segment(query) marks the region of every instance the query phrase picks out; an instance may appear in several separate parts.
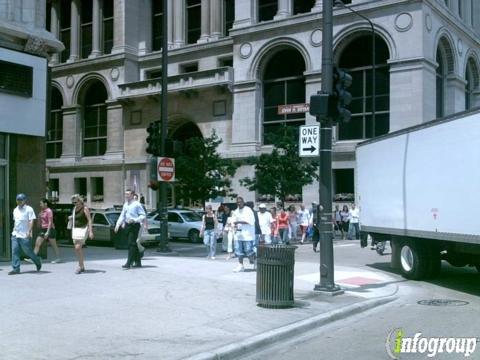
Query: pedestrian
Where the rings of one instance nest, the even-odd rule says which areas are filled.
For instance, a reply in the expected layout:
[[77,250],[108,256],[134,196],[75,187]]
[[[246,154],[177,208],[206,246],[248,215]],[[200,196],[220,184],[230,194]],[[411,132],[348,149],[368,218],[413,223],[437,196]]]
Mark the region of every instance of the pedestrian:
[[297,241],[298,220],[298,216],[296,208],[293,204],[288,207],[289,225],[289,240],[292,241]]
[[253,245],[255,234],[255,217],[252,209],[245,205],[244,199],[240,196],[236,198],[237,205],[237,209],[233,211],[232,218],[233,216],[233,222],[235,226],[236,246],[235,250],[239,263],[238,267],[233,272],[241,272],[245,271],[243,262],[245,257],[249,257],[250,264],[254,264],[254,256]]
[[272,240],[272,225],[273,221],[271,213],[266,209],[266,205],[262,203],[262,204],[259,205],[259,211],[258,215],[259,223],[261,234],[260,239],[260,243],[271,244]]
[[235,246],[236,242],[235,233],[235,226],[233,220],[232,213],[229,208],[228,212],[230,216],[226,219],[226,222],[223,231],[227,238],[227,255],[226,260],[228,260],[236,256],[234,253]]
[[41,271],[42,263],[40,257],[33,252],[31,243],[33,224],[36,218],[33,208],[26,204],[27,198],[25,194],[21,193],[16,196],[16,203],[17,205],[13,211],[14,228],[11,235],[12,257],[12,270],[7,274],[10,275],[20,274],[20,251],[22,250],[24,254],[32,259],[36,266],[37,271]]
[[283,207],[280,210],[279,214],[277,216],[277,230],[280,241],[280,243],[289,245],[288,233],[289,229],[289,216],[288,214]]
[[310,216],[310,212],[306,209],[304,204],[300,204],[300,209],[298,213],[298,220],[301,229],[302,235],[300,243],[302,244],[305,242],[306,238],[307,231],[309,224]]
[[353,202],[349,214],[350,223],[349,221],[348,240],[352,240],[354,239],[359,240],[360,233],[359,222],[359,210]]
[[[227,221],[231,214],[230,212],[230,208],[226,205],[222,205],[221,217],[219,220],[222,230],[222,251],[227,252],[228,252],[228,230],[226,229],[227,223]],[[228,253],[227,258],[229,254]]]
[[254,203],[250,201],[246,203],[246,206],[250,207],[252,210],[254,215],[255,221],[255,234],[253,246],[253,250],[256,259],[257,253],[257,248],[260,240],[261,234],[260,224],[259,226],[258,212],[254,210]]
[[[143,258],[145,249],[142,242],[142,235],[144,232],[148,232],[148,222],[146,216],[142,223],[142,226],[139,231],[138,236],[136,241],[138,249],[140,255],[140,259]],[[145,204],[140,201],[140,203],[142,206],[146,214],[146,209]],[[134,194],[134,200],[138,202],[138,194]]]
[[50,207],[49,201],[45,198],[40,201],[40,211],[39,215],[40,223],[39,221],[40,231],[36,239],[34,252],[37,256],[44,241],[48,241],[54,250],[55,254],[55,259],[51,263],[55,264],[61,262],[60,256],[60,252],[56,242],[56,232],[54,223],[53,218],[53,212]]
[[200,230],[200,237],[203,237],[203,241],[206,247],[207,255],[207,259],[215,260],[216,250],[216,241],[217,217],[214,213],[210,204],[205,206],[206,213],[202,217],[202,226]]
[[343,240],[344,237],[344,233],[342,224],[342,220],[341,213],[339,209],[339,205],[335,205],[335,208],[333,216],[334,226],[334,231],[339,231]]
[[88,236],[89,239],[93,239],[94,235],[93,234],[92,221],[90,211],[84,203],[84,198],[80,195],[76,194],[72,196],[72,201],[75,205],[72,214],[72,239],[78,260],[78,267],[75,271],[76,275],[85,272],[84,259],[83,247]]
[[114,230],[116,234],[121,226],[124,230],[124,235],[127,240],[128,251],[127,262],[121,267],[127,270],[132,267],[142,267],[141,258],[137,243],[138,235],[142,224],[146,216],[146,213],[142,205],[134,199],[134,192],[130,189],[125,190],[125,202],[122,209]]
[[320,239],[320,234],[318,226],[318,217],[320,209],[318,203],[314,201],[313,203],[312,201],[312,207],[310,213],[310,219],[309,223],[311,227],[312,231],[312,239],[313,251],[315,252],[317,251],[317,247]]
[[342,229],[342,239],[345,240],[345,237],[349,230],[349,224],[350,214],[349,209],[347,205],[344,205],[341,210],[340,213]]
[[272,207],[270,210],[270,211],[272,218],[271,229],[271,233],[272,243],[274,244],[278,244],[279,241],[277,223],[277,211],[276,207]]

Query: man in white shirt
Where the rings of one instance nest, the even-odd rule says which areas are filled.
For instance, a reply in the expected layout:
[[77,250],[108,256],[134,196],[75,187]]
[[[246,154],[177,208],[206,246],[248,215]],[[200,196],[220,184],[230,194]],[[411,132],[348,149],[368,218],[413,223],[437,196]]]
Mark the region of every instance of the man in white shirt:
[[359,224],[359,210],[360,209],[356,208],[355,204],[352,204],[350,211],[349,218],[349,229],[347,239],[352,240],[354,236],[357,241],[359,238],[360,233]]
[[255,237],[255,217],[253,211],[250,207],[246,206],[243,198],[239,196],[237,199],[237,209],[233,211],[232,216],[235,227],[235,236],[236,240],[235,245],[235,252],[239,261],[239,265],[233,272],[241,272],[245,271],[243,263],[244,257],[248,257],[251,264],[254,264],[254,254],[253,245]]
[[266,210],[266,205],[264,204],[260,204],[259,206],[259,210],[258,214],[259,224],[261,231],[261,241],[262,241],[266,244],[271,244],[271,238],[272,224],[273,220],[270,212]]
[[12,251],[12,270],[7,275],[14,275],[20,273],[20,249],[35,263],[37,271],[40,271],[42,265],[40,257],[33,252],[31,243],[33,223],[36,218],[34,211],[30,206],[26,205],[27,198],[25,194],[21,193],[16,196],[17,207],[13,211],[14,226],[11,239]]
[[115,233],[117,233],[120,227],[124,228],[124,236],[126,237],[128,246],[128,253],[127,262],[121,267],[125,269],[130,269],[132,266],[137,267],[141,267],[141,256],[136,242],[141,225],[146,216],[145,210],[141,204],[134,199],[134,194],[132,190],[128,189],[125,192],[125,199],[126,201],[123,206],[122,211],[117,221],[115,229]]

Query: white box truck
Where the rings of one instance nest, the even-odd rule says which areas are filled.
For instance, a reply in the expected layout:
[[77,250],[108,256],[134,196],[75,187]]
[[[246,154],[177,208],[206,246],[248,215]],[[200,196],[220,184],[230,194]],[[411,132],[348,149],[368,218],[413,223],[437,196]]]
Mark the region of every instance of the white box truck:
[[480,272],[480,210],[476,210],[480,203],[480,110],[458,114],[398,131],[360,143],[356,149],[356,198],[360,211],[361,235],[363,241],[369,235],[376,241],[390,241],[392,249],[392,266],[399,269],[406,278],[419,279],[437,276],[440,270],[442,258],[455,266],[475,266]]

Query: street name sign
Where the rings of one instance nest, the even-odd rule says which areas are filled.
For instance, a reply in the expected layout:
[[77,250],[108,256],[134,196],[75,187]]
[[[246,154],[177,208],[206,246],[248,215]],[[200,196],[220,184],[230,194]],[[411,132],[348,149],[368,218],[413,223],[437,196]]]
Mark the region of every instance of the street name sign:
[[295,104],[279,105],[277,109],[277,114],[279,115],[283,115],[299,113],[304,113],[309,112],[309,104],[307,103],[303,103],[299,104]]
[[158,160],[157,164],[158,180],[161,181],[167,182],[171,182],[175,181],[175,161],[173,158],[163,157],[159,157]]
[[319,148],[320,142],[319,125],[306,125],[300,126],[299,139],[299,156],[304,157],[315,156],[319,156]]

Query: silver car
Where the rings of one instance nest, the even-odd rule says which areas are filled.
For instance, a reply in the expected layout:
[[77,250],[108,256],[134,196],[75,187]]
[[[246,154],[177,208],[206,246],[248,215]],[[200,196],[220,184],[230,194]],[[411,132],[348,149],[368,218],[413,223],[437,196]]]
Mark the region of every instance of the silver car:
[[[117,233],[114,232],[115,226],[121,212],[117,210],[94,210],[92,213],[92,224],[94,236],[94,241],[109,243],[113,244],[115,248],[120,249],[120,248],[124,249],[127,245],[125,240],[121,235],[121,230]],[[148,231],[141,234],[142,243],[147,244],[158,244],[156,237],[159,232],[158,226],[149,226]]]
[[[189,239],[192,243],[196,243],[200,241],[199,235],[202,224],[202,216],[195,211],[182,209],[168,209],[168,227],[169,237],[173,239],[180,238]],[[160,226],[160,215],[155,212],[152,216],[148,218],[148,227]]]

